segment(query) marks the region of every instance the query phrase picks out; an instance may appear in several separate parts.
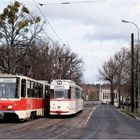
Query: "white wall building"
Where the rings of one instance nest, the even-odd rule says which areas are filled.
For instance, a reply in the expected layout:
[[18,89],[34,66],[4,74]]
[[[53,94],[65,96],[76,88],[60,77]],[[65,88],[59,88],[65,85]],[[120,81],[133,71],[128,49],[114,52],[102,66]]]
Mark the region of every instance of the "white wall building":
[[[111,101],[111,94],[110,87],[108,86],[100,86],[99,95],[99,99],[100,103],[102,103],[109,104]],[[117,90],[115,88],[114,93],[114,105],[117,106],[118,106],[119,98]]]

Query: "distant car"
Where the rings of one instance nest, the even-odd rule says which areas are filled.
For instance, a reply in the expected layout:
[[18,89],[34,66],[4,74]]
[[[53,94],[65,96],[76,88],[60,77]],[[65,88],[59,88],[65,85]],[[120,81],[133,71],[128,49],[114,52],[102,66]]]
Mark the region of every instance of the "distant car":
[[129,101],[124,101],[126,102],[121,102],[121,105],[130,106],[131,104],[131,102]]
[[107,103],[100,103],[103,105],[107,105]]
[[102,101],[101,104],[103,105],[107,105],[106,101]]

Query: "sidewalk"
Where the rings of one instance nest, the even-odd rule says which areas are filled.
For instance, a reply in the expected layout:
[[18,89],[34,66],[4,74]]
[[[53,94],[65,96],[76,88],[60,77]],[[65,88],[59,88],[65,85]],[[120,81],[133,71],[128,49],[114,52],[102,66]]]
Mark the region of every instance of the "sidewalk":
[[115,108],[118,110],[129,115],[130,116],[140,121],[140,112],[139,110],[136,114],[136,111],[132,113],[131,111],[126,108],[125,109],[119,108]]

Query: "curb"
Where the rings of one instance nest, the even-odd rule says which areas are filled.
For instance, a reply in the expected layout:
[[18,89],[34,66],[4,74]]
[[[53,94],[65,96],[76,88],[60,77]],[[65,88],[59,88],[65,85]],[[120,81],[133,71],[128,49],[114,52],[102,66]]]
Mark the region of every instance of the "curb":
[[120,109],[115,109],[118,111],[126,114],[139,121],[140,121],[140,118],[131,114],[124,111]]
[[135,117],[139,122],[140,120],[140,118],[135,116]]

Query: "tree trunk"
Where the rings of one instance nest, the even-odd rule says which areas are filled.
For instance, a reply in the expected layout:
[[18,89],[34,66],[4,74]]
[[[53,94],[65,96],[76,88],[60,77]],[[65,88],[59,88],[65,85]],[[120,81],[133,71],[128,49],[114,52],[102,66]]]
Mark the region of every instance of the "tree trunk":
[[110,85],[111,93],[111,105],[114,105],[114,93],[113,86],[113,82],[111,82],[111,87]]

